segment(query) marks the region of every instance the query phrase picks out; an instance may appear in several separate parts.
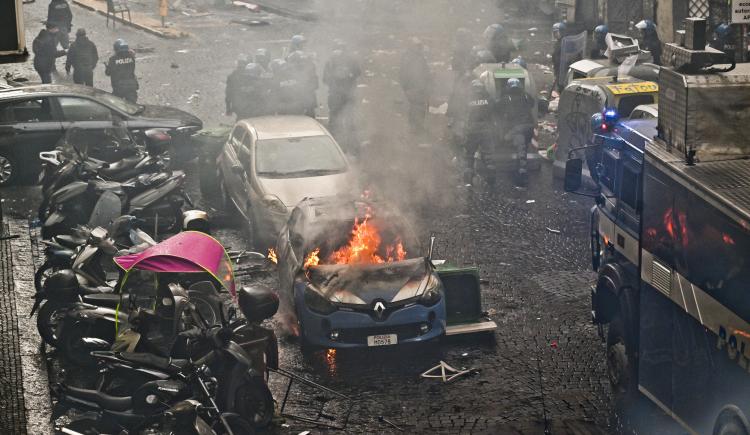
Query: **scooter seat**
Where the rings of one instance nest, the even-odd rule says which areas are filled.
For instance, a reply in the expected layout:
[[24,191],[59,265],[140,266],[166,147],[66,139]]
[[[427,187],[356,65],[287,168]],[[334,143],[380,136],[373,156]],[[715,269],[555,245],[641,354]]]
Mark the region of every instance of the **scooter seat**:
[[[103,307],[112,308],[116,307],[121,300],[119,294],[108,293],[98,293],[96,294],[87,294],[83,296],[83,302],[89,304]],[[122,302],[121,306],[127,306],[129,299],[129,294],[122,294]]]
[[132,396],[127,396],[121,397],[108,395],[108,394],[95,390],[78,388],[67,385],[65,387],[65,394],[73,398],[93,403],[105,410],[115,411],[118,412],[125,411],[132,408]]
[[120,352],[119,356],[125,360],[163,370],[185,369],[189,365],[189,361],[185,359],[177,359],[162,357],[149,353],[144,353],[140,352],[136,353],[130,352]]
[[77,237],[73,235],[58,235],[53,239],[63,246],[70,248],[75,248],[86,243],[87,240],[84,238]]

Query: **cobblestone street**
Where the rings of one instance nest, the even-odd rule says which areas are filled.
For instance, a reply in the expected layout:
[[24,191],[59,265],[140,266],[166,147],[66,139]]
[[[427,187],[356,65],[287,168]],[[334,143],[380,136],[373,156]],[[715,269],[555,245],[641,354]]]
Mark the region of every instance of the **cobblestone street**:
[[[468,26],[478,36],[491,21],[507,20],[514,33],[525,40],[523,51],[542,87],[552,80],[539,66],[549,51],[548,33],[528,34],[531,27],[547,28],[549,23],[498,9],[496,1],[431,1],[410,8],[408,1],[381,2],[366,0],[339,2],[321,0],[304,4],[326,18],[314,23],[270,14],[271,26],[253,28],[228,23],[238,10],[217,9],[202,17],[175,13],[169,20],[194,35],[187,39],[167,40],[121,25],[114,31],[105,28],[103,17],[80,7],[73,7],[74,27],[85,27],[105,59],[115,38],[124,37],[138,52],[139,102],[171,105],[196,114],[208,128],[234,121],[224,115],[224,81],[240,51],[250,53],[262,45],[278,56],[292,34],[303,32],[317,55],[319,72],[336,37],[346,38],[364,60],[365,70],[359,89],[361,135],[367,144],[356,164],[362,172],[363,185],[397,205],[411,218],[425,245],[433,234],[437,241],[434,257],[459,265],[476,265],[481,272],[484,308],[499,327],[492,337],[450,338],[420,346],[342,352],[322,351],[304,357],[295,339],[280,338],[282,367],[356,399],[346,433],[602,434],[624,432],[615,415],[604,357],[605,348],[591,322],[589,288],[594,279],[589,257],[589,199],[563,193],[549,163],[531,174],[528,188],[515,188],[509,179],[501,179],[492,193],[479,186],[469,188],[461,183],[462,163],[450,138],[444,115],[428,114],[428,134],[414,137],[406,127],[404,98],[396,80],[400,46],[407,37],[417,35],[425,41],[436,84],[431,104],[435,108],[447,101],[453,75],[448,69],[452,37],[457,26]],[[19,317],[28,313],[16,311],[8,262],[11,240],[0,242],[3,263],[0,278],[0,357],[0,433],[15,433],[25,426],[23,392],[18,390],[21,349],[17,340]],[[191,196],[212,215],[218,240],[236,249],[247,245],[238,224],[212,201],[199,196],[196,166],[189,166]],[[35,216],[36,188],[10,188],[1,190],[5,214],[23,222]],[[418,376],[442,360],[453,366],[476,369],[476,373],[447,384]],[[46,13],[46,1],[26,5],[28,41],[35,36]],[[304,389],[291,393],[291,408],[311,413],[315,403]],[[317,428],[289,419],[274,432],[295,434]],[[96,72],[95,85],[109,91],[110,86],[101,69]],[[278,400],[285,390],[282,380],[272,378],[272,390]],[[253,278],[276,287],[276,275]],[[384,417],[403,431],[399,431],[377,417]],[[319,90],[318,101],[325,101],[325,89]],[[336,413],[344,412],[343,404],[334,405]]]

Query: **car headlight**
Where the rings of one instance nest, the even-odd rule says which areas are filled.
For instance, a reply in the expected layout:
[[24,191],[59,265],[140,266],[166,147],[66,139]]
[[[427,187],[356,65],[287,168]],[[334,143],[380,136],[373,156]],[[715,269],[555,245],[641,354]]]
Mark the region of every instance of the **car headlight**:
[[263,197],[263,201],[266,207],[274,213],[285,214],[287,213],[287,208],[285,205],[277,196],[268,194]]
[[307,307],[311,310],[317,313],[324,314],[330,314],[336,311],[336,307],[327,299],[316,291],[306,285],[304,293],[304,300]]
[[440,281],[436,274],[430,274],[427,278],[425,288],[421,295],[419,299],[419,304],[426,306],[431,306],[436,304],[440,301],[441,297],[441,290]]

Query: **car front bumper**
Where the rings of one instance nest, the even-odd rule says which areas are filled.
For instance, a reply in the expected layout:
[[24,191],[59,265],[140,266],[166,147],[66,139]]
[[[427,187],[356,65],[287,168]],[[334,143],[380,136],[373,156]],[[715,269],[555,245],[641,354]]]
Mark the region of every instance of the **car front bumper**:
[[[445,298],[444,297],[435,305],[428,307],[418,304],[409,305],[393,310],[382,320],[375,320],[374,311],[365,310],[347,311],[340,309],[330,314],[320,314],[309,309],[304,302],[303,290],[298,285],[295,291],[295,305],[304,341],[313,346],[332,348],[349,348],[368,347],[368,336],[391,334],[396,334],[398,344],[424,342],[444,335],[446,326]],[[337,333],[336,339],[332,338],[333,332]]]

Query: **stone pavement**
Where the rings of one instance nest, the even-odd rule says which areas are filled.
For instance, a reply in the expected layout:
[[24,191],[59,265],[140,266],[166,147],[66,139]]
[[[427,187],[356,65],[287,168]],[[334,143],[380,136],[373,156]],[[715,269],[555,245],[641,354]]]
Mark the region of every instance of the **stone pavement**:
[[0,213],[0,225],[2,236],[0,243],[0,348],[0,434],[46,434],[52,432],[49,417],[51,409],[47,377],[46,363],[41,351],[41,343],[33,319],[28,316],[34,301],[33,296],[35,292],[33,281],[34,270],[29,227],[27,220],[14,218]]

